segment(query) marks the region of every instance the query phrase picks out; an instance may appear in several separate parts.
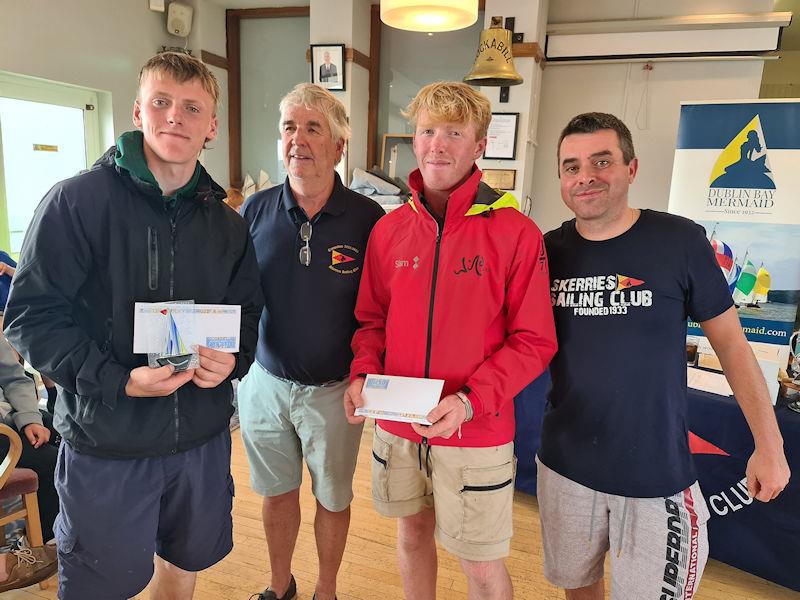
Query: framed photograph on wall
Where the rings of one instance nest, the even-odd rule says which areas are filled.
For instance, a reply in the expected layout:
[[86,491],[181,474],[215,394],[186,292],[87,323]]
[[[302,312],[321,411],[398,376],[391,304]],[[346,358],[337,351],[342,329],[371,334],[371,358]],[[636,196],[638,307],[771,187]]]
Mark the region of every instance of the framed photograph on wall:
[[487,143],[483,158],[487,159],[510,160],[514,160],[516,155],[516,148],[519,113],[492,113],[492,119],[487,132]]
[[412,149],[413,138],[413,134],[394,134],[388,133],[383,136],[381,155],[381,169],[385,172],[393,179],[396,177],[405,182],[410,172],[417,168],[417,161]]
[[516,169],[484,169],[482,172],[482,181],[494,189],[505,190],[513,190],[515,187]]
[[311,44],[311,82],[333,91],[346,91],[345,80],[345,44]]

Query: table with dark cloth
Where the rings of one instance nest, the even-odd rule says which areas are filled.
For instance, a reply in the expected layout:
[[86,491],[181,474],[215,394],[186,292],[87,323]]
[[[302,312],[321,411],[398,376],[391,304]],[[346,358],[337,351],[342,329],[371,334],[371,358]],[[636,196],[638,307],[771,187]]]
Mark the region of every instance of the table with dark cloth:
[[[753,449],[753,441],[745,420],[734,399],[691,389],[689,393],[689,430],[704,442],[703,453],[695,453],[699,482],[712,514],[709,524],[710,557],[794,590],[800,591],[800,455],[800,414],[778,406],[776,414],[784,439],[785,451],[794,476],[779,498],[767,504],[750,499],[743,482],[747,461]],[[549,374],[545,373],[520,393],[515,400],[517,427],[515,443],[518,465],[516,488],[531,494],[536,494],[536,469],[534,457],[539,444],[543,412],[550,383]]]

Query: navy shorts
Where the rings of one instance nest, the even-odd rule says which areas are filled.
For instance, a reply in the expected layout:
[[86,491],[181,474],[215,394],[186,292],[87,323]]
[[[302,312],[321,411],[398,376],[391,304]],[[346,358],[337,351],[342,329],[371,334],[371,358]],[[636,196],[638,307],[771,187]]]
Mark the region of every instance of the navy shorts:
[[144,589],[152,578],[154,553],[185,571],[200,571],[218,562],[230,552],[233,546],[231,509],[234,490],[230,469],[231,438],[228,429],[203,445],[174,455],[130,460],[104,459],[76,452],[66,441],[60,445],[55,481],[60,501],[60,511],[55,528],[59,568],[59,599],[64,600],[111,600],[131,598]]

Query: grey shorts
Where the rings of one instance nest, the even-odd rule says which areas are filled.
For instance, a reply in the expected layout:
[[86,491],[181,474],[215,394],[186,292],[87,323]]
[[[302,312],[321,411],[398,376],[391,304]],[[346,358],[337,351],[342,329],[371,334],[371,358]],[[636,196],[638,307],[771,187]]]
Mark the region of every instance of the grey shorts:
[[439,446],[424,446],[384,431],[376,423],[373,444],[372,483],[373,500],[377,511],[384,516],[393,517],[412,516],[427,508],[434,508],[436,516],[435,535],[444,548],[457,557],[473,561],[492,561],[508,556],[512,534],[512,514],[515,468],[513,442],[493,447],[470,448]]
[[322,386],[305,385],[278,378],[264,369],[258,362],[254,362],[248,374],[238,386],[238,397],[241,431],[250,466],[251,486],[260,495],[270,497],[280,495],[299,488],[301,484],[304,458],[311,475],[313,494],[323,507],[332,512],[338,512],[347,508],[353,499],[352,484],[363,425],[350,425],[346,419],[343,406],[343,396],[349,382],[344,381]]
[[537,457],[537,491],[544,549],[544,575],[552,583],[568,590],[591,585],[603,577],[605,556],[608,551],[611,558],[611,599],[660,598],[667,600],[690,600],[696,592],[708,557],[707,521],[710,515],[697,483],[670,497],[644,498],[630,498],[597,492],[562,476],[541,463]]

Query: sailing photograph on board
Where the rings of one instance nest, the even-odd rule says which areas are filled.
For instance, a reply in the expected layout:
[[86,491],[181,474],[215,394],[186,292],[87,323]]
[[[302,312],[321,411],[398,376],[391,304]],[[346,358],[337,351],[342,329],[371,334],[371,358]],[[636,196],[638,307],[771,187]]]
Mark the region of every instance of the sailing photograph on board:
[[800,256],[790,250],[800,237],[800,226],[794,225],[739,222],[722,222],[698,221],[705,229],[722,272],[726,279],[741,319],[780,322],[784,325],[780,328],[782,340],[758,340],[786,343],[791,334],[800,300]]

